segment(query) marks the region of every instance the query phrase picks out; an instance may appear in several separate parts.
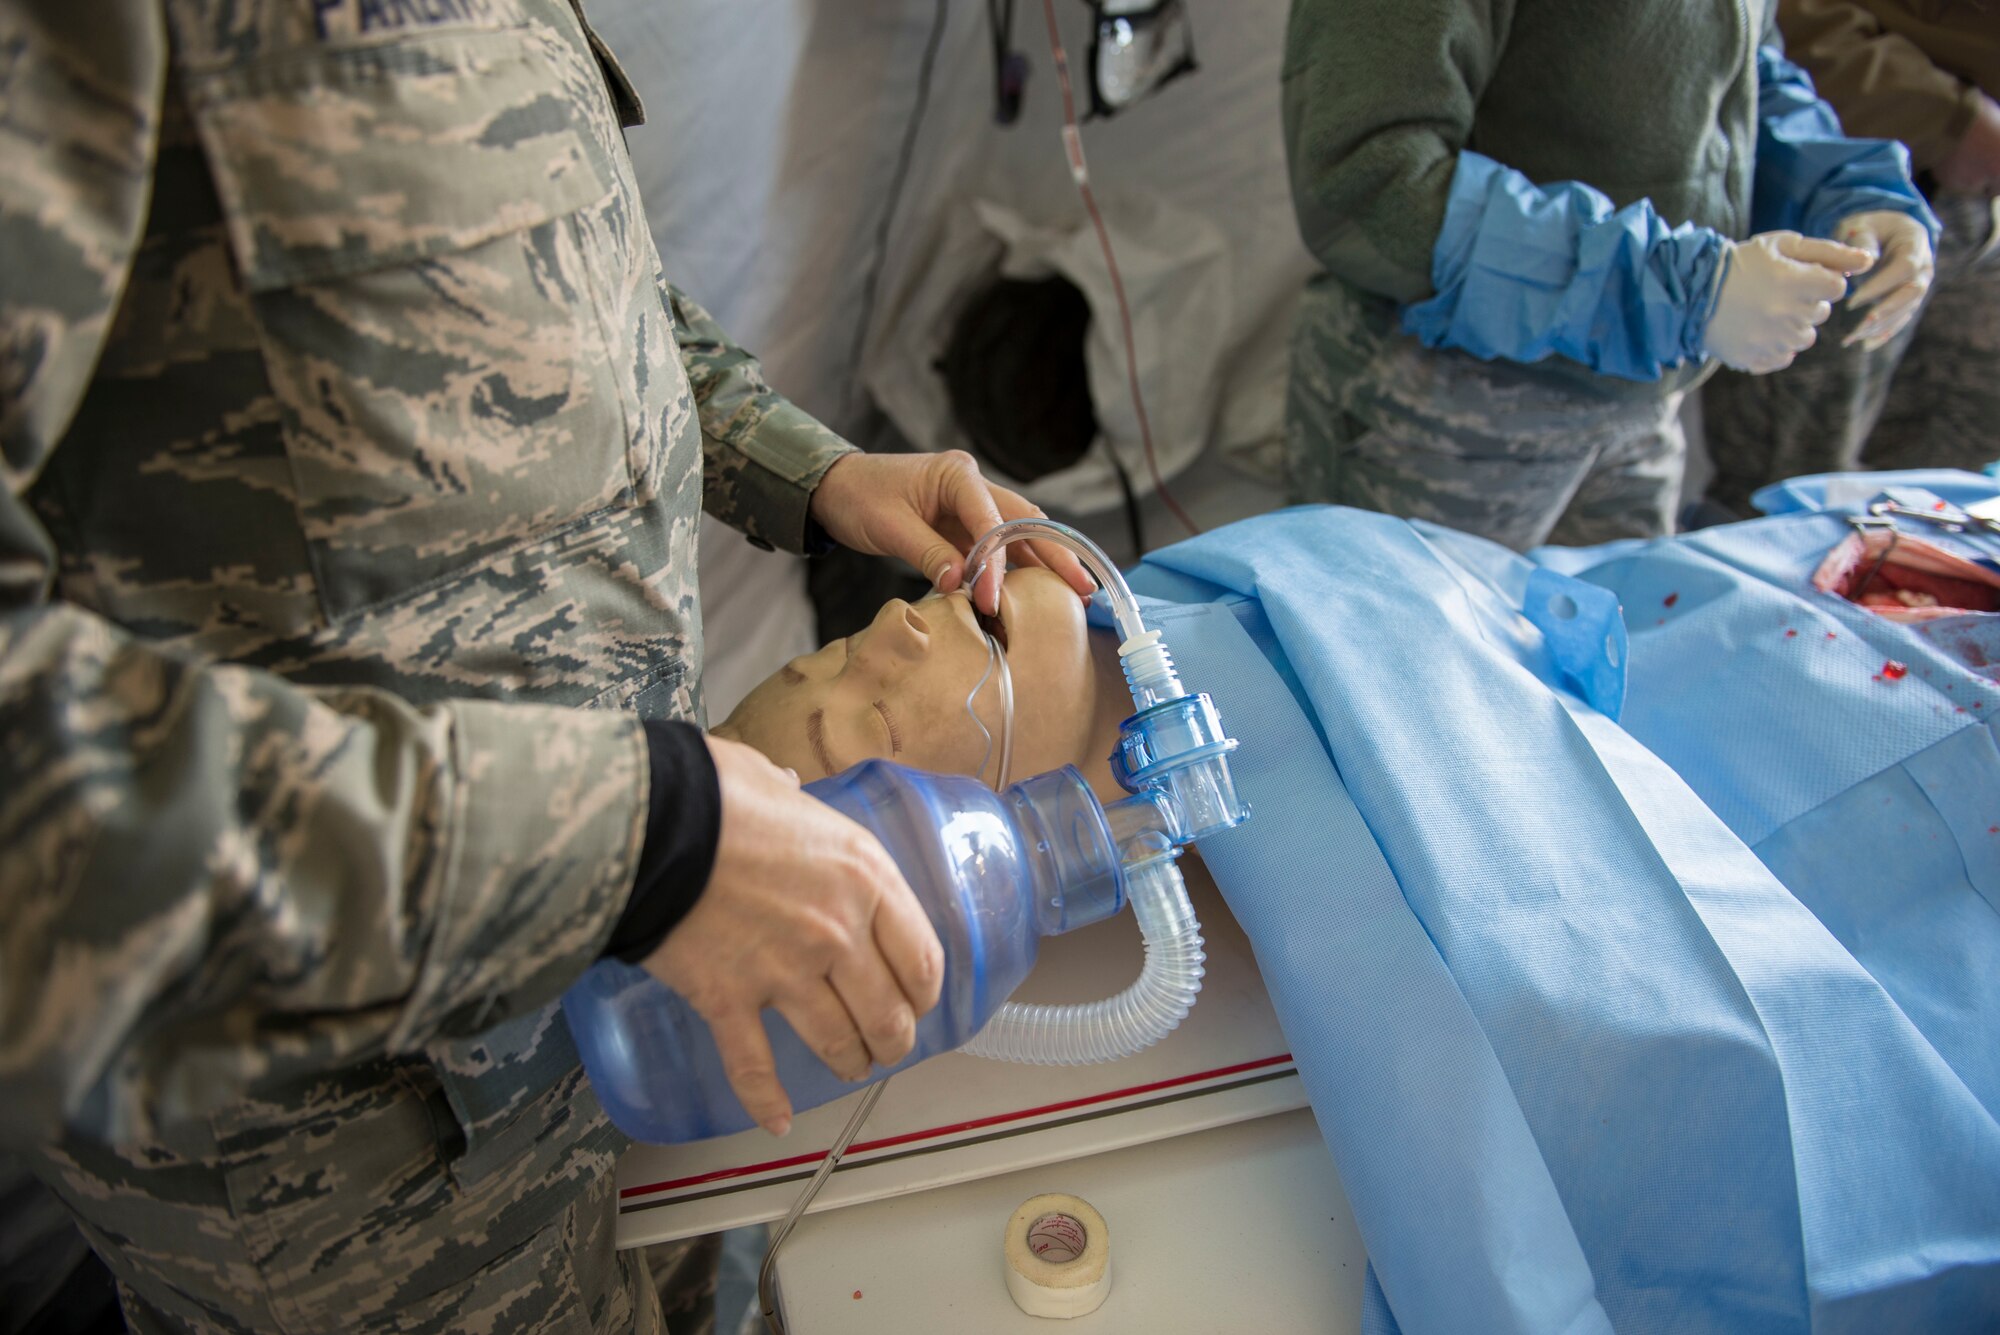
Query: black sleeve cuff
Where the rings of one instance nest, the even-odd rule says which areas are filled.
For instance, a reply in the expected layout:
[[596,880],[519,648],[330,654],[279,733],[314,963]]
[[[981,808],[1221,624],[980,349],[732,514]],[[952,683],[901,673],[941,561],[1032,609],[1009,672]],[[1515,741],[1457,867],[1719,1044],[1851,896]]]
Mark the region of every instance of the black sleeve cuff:
[[811,558],[824,557],[838,549],[839,545],[827,532],[818,520],[808,515],[802,542],[802,555]]
[[718,777],[702,731],[691,723],[646,720],[644,726],[651,766],[647,825],[632,893],[601,955],[636,964],[652,953],[696,903],[711,873],[719,841],[722,807]]

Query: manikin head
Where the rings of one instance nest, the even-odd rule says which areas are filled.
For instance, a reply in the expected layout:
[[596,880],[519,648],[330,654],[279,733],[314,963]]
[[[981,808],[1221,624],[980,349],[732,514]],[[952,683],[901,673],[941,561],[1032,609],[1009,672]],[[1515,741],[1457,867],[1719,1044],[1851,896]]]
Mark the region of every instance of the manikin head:
[[[988,669],[988,651],[979,618],[963,592],[910,602],[892,599],[863,631],[794,660],[750,694],[714,732],[750,745],[810,782],[876,756],[934,772],[976,775],[994,783],[1000,763],[1001,694],[997,671],[980,687],[972,705],[992,738],[991,750],[966,708],[967,699]],[[1083,607],[1073,590],[1049,571],[1030,567],[1006,575],[998,620],[983,619],[999,638],[1011,668],[1015,706],[1012,780],[1088,760],[1098,726],[1096,679]]]

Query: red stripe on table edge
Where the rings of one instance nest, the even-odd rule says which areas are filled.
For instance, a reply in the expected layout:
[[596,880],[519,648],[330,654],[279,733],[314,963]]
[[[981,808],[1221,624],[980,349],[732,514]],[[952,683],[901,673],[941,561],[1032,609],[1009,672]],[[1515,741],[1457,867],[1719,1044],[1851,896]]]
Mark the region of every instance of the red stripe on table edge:
[[[1069,1110],[1292,1062],[1291,1053],[1284,1054],[1008,1113],[999,1114],[855,1144],[847,1151],[849,1156]],[[620,1189],[621,1199],[816,1163],[826,1158],[827,1150],[820,1151],[748,1165],[726,1168],[663,1182]]]

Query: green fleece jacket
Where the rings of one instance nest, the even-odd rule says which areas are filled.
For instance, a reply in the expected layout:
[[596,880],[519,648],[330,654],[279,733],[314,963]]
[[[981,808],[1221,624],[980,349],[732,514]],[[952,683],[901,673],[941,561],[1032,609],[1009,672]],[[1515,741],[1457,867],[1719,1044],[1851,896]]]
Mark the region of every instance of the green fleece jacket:
[[1304,241],[1327,270],[1355,292],[1406,304],[1432,295],[1431,263],[1460,149],[1468,148],[1516,169],[1540,185],[1573,179],[1595,187],[1621,206],[1644,196],[1670,225],[1688,221],[1740,238],[1748,228],[1757,106],[1756,51],[1772,29],[1772,0],[1294,0],[1287,37],[1283,109],[1293,195]]

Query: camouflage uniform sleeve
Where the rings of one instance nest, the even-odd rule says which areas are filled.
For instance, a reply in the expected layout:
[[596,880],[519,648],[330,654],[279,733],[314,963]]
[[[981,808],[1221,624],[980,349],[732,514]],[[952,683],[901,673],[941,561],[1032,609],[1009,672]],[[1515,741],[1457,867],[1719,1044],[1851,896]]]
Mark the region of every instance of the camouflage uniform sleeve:
[[762,544],[796,553],[804,550],[811,493],[832,463],[856,448],[769,387],[755,358],[729,340],[710,314],[678,290],[668,286],[668,298],[675,315],[682,357],[697,405],[703,436],[705,510]]
[[420,710],[378,690],[307,691],[261,671],[185,661],[51,595],[53,546],[23,498],[73,416],[122,289],[146,207],[166,48],[152,6],[132,2],[118,18],[68,0],[0,1],[0,250],[0,463],[0,894],[0,1144],[46,1140],[67,1124],[116,1143],[164,1135],[245,1094],[362,1057],[472,1033],[550,1000],[597,956],[629,894],[646,812],[646,752],[640,724],[630,715],[468,701]]

